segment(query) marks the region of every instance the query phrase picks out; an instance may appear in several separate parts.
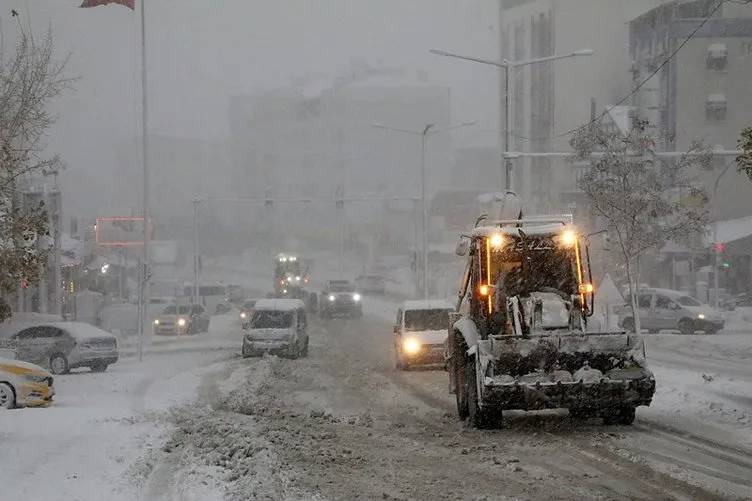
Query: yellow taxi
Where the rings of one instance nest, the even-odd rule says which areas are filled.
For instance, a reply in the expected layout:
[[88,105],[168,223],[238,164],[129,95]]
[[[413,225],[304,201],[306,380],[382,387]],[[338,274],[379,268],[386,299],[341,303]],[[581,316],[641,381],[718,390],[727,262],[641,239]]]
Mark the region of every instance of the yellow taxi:
[[38,406],[48,406],[52,401],[54,394],[53,377],[47,370],[34,364],[12,359],[0,358],[0,409],[11,409],[15,407]]

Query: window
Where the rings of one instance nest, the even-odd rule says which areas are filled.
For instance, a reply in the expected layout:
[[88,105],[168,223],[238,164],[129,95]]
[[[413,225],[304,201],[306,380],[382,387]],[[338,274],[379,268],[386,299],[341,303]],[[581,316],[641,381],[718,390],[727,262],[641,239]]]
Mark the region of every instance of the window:
[[405,326],[406,330],[411,331],[440,330],[446,330],[448,327],[449,311],[445,309],[427,309],[425,310],[407,310],[405,313]]
[[644,308],[649,309],[651,306],[652,295],[650,294],[646,294],[648,295],[640,295],[638,298],[638,307],[640,308]]
[[657,295],[659,296],[656,296],[656,308],[659,309],[670,309],[670,307],[672,303],[671,299],[666,296],[661,295]]
[[688,296],[682,296],[677,299],[678,303],[683,306],[701,306],[703,305],[699,301],[692,297]]
[[397,314],[395,325],[400,326],[401,326],[402,320],[402,310],[400,309],[398,309]]
[[251,327],[254,329],[282,329],[291,328],[293,321],[293,314],[289,311],[263,310],[259,310],[254,313],[251,323]]
[[725,44],[719,43],[714,43],[709,46],[706,59],[706,68],[710,70],[721,71],[726,69],[727,61],[727,48]]
[[726,119],[727,105],[726,98],[724,94],[709,94],[706,100],[706,119],[716,121]]

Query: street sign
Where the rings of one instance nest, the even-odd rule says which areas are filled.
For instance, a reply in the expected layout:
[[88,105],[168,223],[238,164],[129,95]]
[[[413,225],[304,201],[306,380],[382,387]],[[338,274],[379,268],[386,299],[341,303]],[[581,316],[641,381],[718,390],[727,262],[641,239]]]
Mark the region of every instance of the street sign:
[[107,247],[134,247],[143,246],[144,242],[144,216],[113,216],[111,217],[99,217],[96,219],[95,232],[95,241],[98,246]]

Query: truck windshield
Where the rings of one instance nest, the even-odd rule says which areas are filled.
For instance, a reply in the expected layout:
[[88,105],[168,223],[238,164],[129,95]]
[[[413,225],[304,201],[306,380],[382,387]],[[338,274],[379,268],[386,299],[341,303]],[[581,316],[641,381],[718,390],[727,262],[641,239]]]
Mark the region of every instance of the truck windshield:
[[271,310],[261,310],[254,313],[251,323],[252,328],[259,329],[279,329],[288,328],[292,325],[293,317],[292,312],[277,311]]
[[570,249],[563,249],[540,244],[528,244],[528,248],[524,250],[520,244],[514,246],[510,246],[500,252],[492,252],[491,271],[492,282],[498,284],[507,296],[520,295],[524,296],[534,292],[551,292],[555,291],[569,295],[577,292],[577,283],[574,274],[574,251]]
[[405,326],[406,330],[411,331],[440,330],[444,330],[448,328],[448,310],[444,309],[422,309],[420,310],[407,310],[405,313]]
[[348,282],[344,281],[331,281],[329,287],[329,291],[334,292],[349,292],[354,291],[353,285]]
[[169,306],[164,309],[163,314],[169,315],[174,314],[187,314],[189,311],[190,307],[186,305],[184,305],[177,307],[173,305]]

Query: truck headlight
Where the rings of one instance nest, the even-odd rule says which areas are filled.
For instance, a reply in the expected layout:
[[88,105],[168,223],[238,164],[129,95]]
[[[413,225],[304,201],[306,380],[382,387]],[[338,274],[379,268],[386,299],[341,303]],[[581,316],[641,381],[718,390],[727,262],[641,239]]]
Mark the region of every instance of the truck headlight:
[[336,298],[334,295],[329,295],[328,299],[329,299],[330,302],[334,302]]
[[160,323],[159,319],[154,319],[153,323],[154,323],[155,326],[158,326]]
[[243,319],[245,319],[247,316],[246,312],[241,312],[240,314],[240,318]]
[[186,320],[183,318],[179,318],[177,322],[177,325],[181,327],[184,327],[186,324]]
[[563,231],[560,235],[559,241],[561,245],[568,248],[574,246],[576,242],[577,238],[575,231],[568,229]]
[[701,313],[699,314],[698,315],[698,319],[703,320],[705,319],[705,314]]
[[354,294],[353,295],[353,299],[355,302],[359,302],[361,299],[361,298],[360,294],[356,293]]
[[421,347],[420,343],[417,339],[413,338],[408,338],[403,341],[403,350],[408,354],[415,354],[419,352]]

